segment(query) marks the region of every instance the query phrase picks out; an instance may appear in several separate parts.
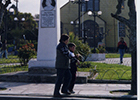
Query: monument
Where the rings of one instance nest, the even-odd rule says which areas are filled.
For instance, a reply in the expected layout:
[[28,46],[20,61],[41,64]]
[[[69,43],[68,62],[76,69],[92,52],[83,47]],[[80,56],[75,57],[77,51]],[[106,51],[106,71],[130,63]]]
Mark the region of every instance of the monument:
[[39,26],[38,43],[37,55],[37,59],[31,59],[29,62],[29,73],[55,73],[55,65],[56,51],[56,47],[59,41],[60,37],[60,9],[58,0],[40,0],[40,9]]

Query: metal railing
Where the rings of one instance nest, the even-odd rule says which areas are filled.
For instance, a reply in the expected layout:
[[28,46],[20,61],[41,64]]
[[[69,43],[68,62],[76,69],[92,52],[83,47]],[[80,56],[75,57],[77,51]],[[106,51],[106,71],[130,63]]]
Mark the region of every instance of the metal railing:
[[125,69],[127,70],[121,69],[116,69],[118,70],[110,69],[103,70],[101,69],[91,69],[90,71],[89,78],[92,79],[96,79],[105,80],[103,79],[108,80],[129,80],[127,79],[131,80],[131,69]]

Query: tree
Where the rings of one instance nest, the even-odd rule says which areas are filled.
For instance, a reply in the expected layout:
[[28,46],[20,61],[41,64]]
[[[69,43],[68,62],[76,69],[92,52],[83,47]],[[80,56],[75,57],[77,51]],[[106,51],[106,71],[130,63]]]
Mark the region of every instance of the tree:
[[34,18],[39,19],[39,14],[35,14]]
[[[11,2],[11,0],[0,0],[0,25],[1,27],[3,17],[6,9]],[[4,2],[5,2],[5,3],[4,4]]]
[[125,0],[118,0],[118,5],[116,6],[117,10],[115,14],[111,13],[111,16],[116,19],[128,26],[129,30],[130,28],[130,33],[129,37],[130,41],[130,50],[131,54],[132,66],[132,76],[131,89],[130,94],[135,95],[137,95],[137,49],[136,49],[137,47],[136,40],[137,42],[136,37],[136,15],[135,4],[135,0],[127,0],[128,8],[129,6],[129,11],[128,16],[129,14],[129,19],[127,19],[121,16],[118,15],[121,14],[121,8],[122,2]]
[[[11,42],[9,41],[14,39],[18,41],[17,42],[21,39],[23,39],[23,35],[27,36],[26,37],[26,40],[35,40],[37,41],[38,32],[37,28],[37,24],[35,20],[34,22],[33,16],[29,13],[24,13],[18,12],[18,16],[14,15],[16,14],[12,15],[8,12],[7,19],[7,34],[8,38],[7,38],[9,42],[7,43]],[[19,19],[16,21],[14,20],[15,16]],[[23,22],[22,19],[25,18],[25,19]],[[2,25],[3,27],[3,24]]]

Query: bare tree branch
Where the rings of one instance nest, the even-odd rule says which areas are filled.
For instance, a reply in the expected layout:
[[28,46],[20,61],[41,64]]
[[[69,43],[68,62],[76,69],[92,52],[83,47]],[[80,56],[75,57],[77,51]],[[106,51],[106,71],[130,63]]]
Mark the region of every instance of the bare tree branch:
[[7,7],[11,2],[11,0],[7,0],[4,6],[5,10]]
[[1,27],[3,17],[4,15],[4,13],[6,9],[11,2],[11,0],[6,0],[6,3],[4,4],[3,5],[2,0],[0,0],[0,25]]
[[118,0],[118,5],[116,6],[117,10],[115,14],[116,15],[120,14],[121,13],[121,9],[123,0]]
[[130,28],[130,24],[131,24],[129,20],[121,16],[119,16],[115,14],[111,13],[111,16],[118,20],[126,25]]

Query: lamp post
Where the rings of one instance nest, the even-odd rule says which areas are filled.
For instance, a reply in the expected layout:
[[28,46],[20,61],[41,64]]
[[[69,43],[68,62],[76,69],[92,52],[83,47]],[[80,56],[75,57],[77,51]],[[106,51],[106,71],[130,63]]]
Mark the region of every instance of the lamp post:
[[[74,33],[76,33],[76,29],[77,25],[78,25],[79,28],[79,21],[71,21],[70,24],[74,26],[73,27]],[[75,34],[76,36],[77,34]],[[78,33],[78,35],[79,37],[79,35]],[[79,33],[79,30],[78,32]]]
[[18,0],[14,0],[16,3],[16,15],[18,15]]
[[[16,18],[15,16],[14,21],[17,21],[18,20],[17,15],[18,17],[18,0],[13,0],[16,2],[16,6],[13,4],[9,9],[10,12],[13,13],[14,13],[15,10],[15,12]],[[17,24],[16,22],[16,26],[17,28]]]
[[[21,21],[21,22],[25,21],[25,18],[20,18],[22,19],[19,21],[18,16],[18,0],[13,0],[16,1],[16,6],[13,4],[9,9],[9,10],[13,15],[15,10],[15,15],[16,15],[14,19],[14,21],[18,21],[20,22]],[[16,26],[17,28],[17,23]]]
[[[17,8],[17,7],[15,7],[15,5],[13,5],[9,8],[9,12],[7,11],[7,9],[5,10],[4,22],[5,22],[5,25],[4,25],[4,39],[7,40],[7,17],[9,15],[12,13],[13,13],[15,8]],[[15,1],[18,2],[18,0]],[[18,4],[16,3],[16,5]],[[16,9],[16,11],[18,10]],[[9,13],[10,12],[10,13]]]
[[95,30],[96,26],[95,28],[96,20],[96,16],[100,16],[102,13],[102,11],[98,11],[96,15],[96,12],[95,11],[91,12],[93,11],[88,11],[88,15],[91,16],[95,17],[94,18],[94,35],[93,33],[94,38],[93,36],[94,42],[94,51],[92,52],[96,53],[96,51],[95,46],[96,48],[95,43],[96,42],[95,39],[96,28]]
[[[23,18],[19,19],[18,16],[18,12],[17,3],[15,7],[14,3],[9,9],[10,13],[12,13],[14,16],[14,10],[15,12],[15,16],[13,20],[16,22],[16,29],[18,26],[17,22],[24,22],[25,20],[25,18]],[[13,43],[15,44],[15,50],[16,50],[16,46],[17,47],[14,39]],[[24,34],[23,37],[26,44],[25,38],[26,39]],[[18,0],[15,1],[18,2]],[[16,51],[15,52],[16,55]],[[16,39],[16,38],[15,37],[15,39]]]
[[85,1],[79,0],[77,1],[73,0],[69,0],[73,3],[79,4],[78,5],[78,23],[79,21],[78,26],[78,34],[80,38],[81,36],[80,32],[81,34],[81,27],[80,14],[81,8],[80,10],[81,4],[82,4],[89,1],[90,0],[83,0]]
[[7,40],[7,13],[8,13],[6,9],[4,19],[4,40]]

